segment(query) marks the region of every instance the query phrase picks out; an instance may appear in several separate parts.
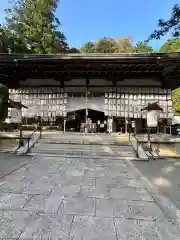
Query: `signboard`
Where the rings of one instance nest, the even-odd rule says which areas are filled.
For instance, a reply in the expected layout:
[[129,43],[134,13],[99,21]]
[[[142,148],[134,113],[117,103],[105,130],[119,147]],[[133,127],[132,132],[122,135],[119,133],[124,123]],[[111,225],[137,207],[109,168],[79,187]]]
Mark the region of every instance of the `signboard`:
[[147,114],[147,126],[150,127],[157,127],[159,118],[159,112],[155,110],[151,110],[153,111],[148,111]]
[[135,121],[133,121],[131,122],[132,128],[135,128]]

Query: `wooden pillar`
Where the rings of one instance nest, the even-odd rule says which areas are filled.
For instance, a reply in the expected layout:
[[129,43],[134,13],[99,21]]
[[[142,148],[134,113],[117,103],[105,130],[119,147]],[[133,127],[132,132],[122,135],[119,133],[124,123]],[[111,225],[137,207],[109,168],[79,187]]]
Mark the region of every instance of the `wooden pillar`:
[[86,78],[86,96],[85,100],[86,102],[85,117],[85,134],[89,133],[88,132],[88,109],[87,105],[88,97],[88,90],[89,82],[89,78]]
[[128,132],[128,120],[126,116],[125,118],[125,134],[129,133]]
[[[116,80],[114,77],[112,80],[112,88],[116,88],[116,93],[115,91],[116,95],[116,116],[117,114],[117,93]],[[116,120],[116,117],[115,119],[113,115],[113,124],[112,122],[113,126],[112,125],[113,129],[112,129],[114,133],[115,132],[116,132],[117,127],[116,124],[115,122],[114,124],[114,120]]]

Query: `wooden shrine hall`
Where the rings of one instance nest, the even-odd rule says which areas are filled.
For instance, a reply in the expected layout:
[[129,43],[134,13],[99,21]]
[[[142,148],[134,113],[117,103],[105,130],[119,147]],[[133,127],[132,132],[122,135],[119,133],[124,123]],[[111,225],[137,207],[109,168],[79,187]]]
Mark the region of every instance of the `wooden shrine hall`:
[[[143,127],[146,116],[140,110],[149,103],[157,101],[164,110],[160,117],[165,120],[171,119],[173,114],[171,96],[171,90],[180,86],[180,53],[129,53],[125,54],[47,54],[43,55],[39,54],[0,54],[0,82],[8,86],[11,100],[20,101],[29,108],[23,110],[23,122],[32,122],[41,117],[43,125],[62,125],[62,119],[73,121],[74,120],[79,129],[82,122],[87,121],[91,124],[100,124],[104,130],[109,117],[113,118],[113,131],[126,131],[125,120],[128,119],[135,120],[136,124],[136,130],[140,132]],[[93,114],[93,119],[87,114],[93,111],[100,112],[103,114]],[[84,109],[86,111],[79,111]]]

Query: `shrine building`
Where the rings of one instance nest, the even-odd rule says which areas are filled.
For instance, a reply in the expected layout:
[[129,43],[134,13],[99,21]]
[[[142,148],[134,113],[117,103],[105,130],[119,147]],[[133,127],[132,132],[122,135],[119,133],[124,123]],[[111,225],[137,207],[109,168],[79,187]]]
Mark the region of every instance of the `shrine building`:
[[145,126],[146,113],[140,110],[149,103],[157,101],[159,105],[163,108],[163,113],[161,113],[161,119],[166,122],[173,117],[171,91],[180,86],[180,67],[176,67],[180,61],[180,53],[128,53],[126,54],[47,54],[43,55],[39,54],[0,54],[0,82],[8,86],[11,100],[20,102],[29,108],[22,111],[23,124],[32,124],[40,118],[44,126],[58,126],[62,128],[63,119],[66,119],[66,131],[80,131],[81,125],[84,121],[88,121],[89,125],[96,124],[96,131],[106,131],[107,118],[113,118],[113,132],[127,132],[126,119],[134,120],[136,124],[136,131],[140,132]]

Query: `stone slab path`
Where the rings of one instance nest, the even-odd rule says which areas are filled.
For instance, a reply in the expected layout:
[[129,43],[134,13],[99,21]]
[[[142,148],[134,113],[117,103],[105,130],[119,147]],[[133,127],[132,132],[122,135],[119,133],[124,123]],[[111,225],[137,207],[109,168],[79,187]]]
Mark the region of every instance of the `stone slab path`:
[[159,160],[147,162],[133,162],[137,169],[138,168],[140,172],[148,178],[150,182],[154,184],[161,194],[171,200],[171,201],[180,211],[180,161],[177,159],[161,159],[163,160]]
[[143,187],[141,181],[137,178],[136,174],[126,162],[126,158],[113,160],[110,156],[106,158],[93,159],[80,157],[76,158],[57,156],[50,157],[44,156],[36,156],[26,165],[0,180],[0,239],[8,239],[33,240],[37,239],[48,240],[115,240],[176,240],[180,239],[180,234],[174,220],[167,217],[165,212],[157,205],[153,197]]
[[31,157],[29,156],[17,156],[13,154],[10,154],[0,153],[0,178],[1,178],[6,175],[16,170],[29,163],[30,160],[31,162]]
[[[144,185],[142,180],[137,173],[128,160],[134,158],[134,153],[132,147],[128,145],[108,145],[108,141],[113,141],[113,137],[107,136],[101,137],[101,143],[106,142],[106,145],[85,145],[79,144],[83,136],[67,135],[63,136],[53,135],[46,138],[42,139],[33,150],[34,157],[28,159],[28,163],[22,165],[8,175],[0,179],[0,239],[33,240],[180,240],[180,231],[174,213],[172,214],[163,207],[156,201],[157,197],[155,193],[149,194]],[[61,144],[58,142],[64,140],[72,139],[75,144]],[[98,136],[89,138],[94,143]],[[52,140],[50,144],[46,141]]]

